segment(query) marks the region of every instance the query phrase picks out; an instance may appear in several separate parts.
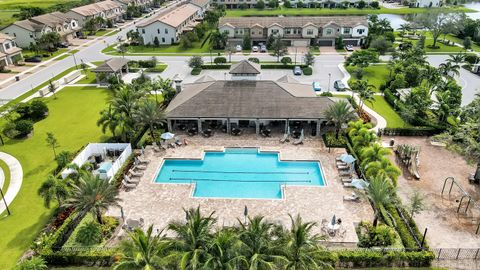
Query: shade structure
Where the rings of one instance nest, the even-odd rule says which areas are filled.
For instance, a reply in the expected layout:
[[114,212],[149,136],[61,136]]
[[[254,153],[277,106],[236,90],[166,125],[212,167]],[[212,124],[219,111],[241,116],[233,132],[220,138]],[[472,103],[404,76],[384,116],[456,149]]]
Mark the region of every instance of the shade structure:
[[361,179],[353,179],[351,183],[351,185],[358,189],[365,189],[369,185],[365,180]]
[[175,137],[175,134],[168,132],[161,134],[161,138],[165,140],[169,140]]
[[331,222],[332,225],[335,225],[336,223],[336,215],[333,215]]
[[351,155],[347,154],[343,154],[341,157],[341,160],[346,163],[349,164],[353,163],[356,159]]

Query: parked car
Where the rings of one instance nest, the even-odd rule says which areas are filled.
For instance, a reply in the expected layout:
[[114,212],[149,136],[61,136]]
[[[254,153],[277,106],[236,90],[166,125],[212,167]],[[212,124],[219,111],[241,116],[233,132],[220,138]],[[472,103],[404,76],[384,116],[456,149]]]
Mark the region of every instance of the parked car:
[[42,61],[42,57],[40,56],[32,56],[34,57],[29,57],[24,59],[25,62],[31,62],[38,63]]
[[57,44],[57,47],[60,48],[68,48],[69,46],[70,45],[66,42],[64,42]]
[[353,45],[346,45],[345,48],[347,51],[354,51],[354,49]]
[[235,49],[236,47],[236,52],[242,52],[242,46],[240,45],[236,45]]
[[336,89],[338,91],[345,91],[346,89],[346,87],[344,83],[340,80],[336,80],[335,82],[334,80],[334,86],[333,84],[334,89]]
[[258,52],[259,51],[259,47],[257,46],[253,46],[252,48],[252,52]]
[[319,82],[314,82],[312,83],[313,89],[315,92],[319,92],[322,91],[321,87]]
[[121,19],[117,20],[117,23],[125,23],[125,20]]
[[300,66],[295,66],[293,70],[294,75],[302,75],[302,68],[301,70]]
[[265,53],[267,52],[267,47],[266,46],[262,44],[260,47],[260,52]]

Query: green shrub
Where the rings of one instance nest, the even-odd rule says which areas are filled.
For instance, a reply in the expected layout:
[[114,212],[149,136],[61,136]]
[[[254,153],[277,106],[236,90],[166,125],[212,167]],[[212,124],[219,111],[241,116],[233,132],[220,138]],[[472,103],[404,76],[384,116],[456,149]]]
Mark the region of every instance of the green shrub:
[[322,135],[322,137],[324,142],[327,147],[336,148],[345,148],[346,146],[346,139],[344,135],[343,134],[339,134],[338,140],[334,132],[328,132]]
[[289,57],[282,57],[280,61],[283,65],[287,65],[292,63],[292,59]]
[[313,71],[311,67],[304,67],[303,69],[302,67],[303,74],[306,75],[312,75]]
[[201,73],[202,69],[203,68],[193,68],[191,72],[191,75],[199,75]]
[[411,127],[407,128],[385,128],[380,130],[380,133],[384,135],[391,136],[431,136],[442,133],[444,129],[432,127]]
[[22,261],[22,262],[18,264],[15,268],[15,270],[47,270],[48,268],[44,259],[40,257],[32,257],[31,259]]
[[34,120],[39,120],[45,118],[49,111],[48,107],[44,101],[38,99],[34,99],[30,104],[30,118],[32,118]]
[[254,63],[258,63],[256,64],[260,63],[260,60],[258,58],[254,57],[250,57],[249,59],[248,57],[248,60]]
[[345,250],[335,252],[338,258],[337,266],[340,267],[350,268],[355,267],[364,267],[368,268],[375,267],[429,267],[435,258],[434,252],[426,251],[391,251],[383,252],[380,250],[357,250],[353,251]]
[[[261,69],[286,69],[293,70],[294,67],[299,65],[292,65],[274,64],[261,64]],[[301,68],[306,67],[305,65],[300,65]]]
[[100,227],[96,222],[92,221],[81,226],[78,230],[78,232],[74,240],[78,243],[89,246],[97,244],[101,242],[102,240],[102,232]]
[[320,96],[329,97],[333,97],[333,94],[330,92],[324,92],[320,94]]
[[101,229],[102,235],[104,239],[109,239],[112,235],[115,230],[119,224],[119,222],[116,218],[108,216],[103,216],[102,219],[103,225],[102,223],[100,227]]
[[477,55],[474,53],[469,53],[465,55],[465,61],[471,64],[476,64],[478,61],[479,60]]
[[161,73],[169,66],[165,64],[160,64],[155,67],[153,68],[148,68],[144,71],[146,72],[153,73]]
[[360,235],[359,240],[359,247],[383,247],[392,245],[394,242],[396,237],[395,232],[391,227],[384,225],[379,225],[375,228],[370,222],[362,222],[359,226],[360,232],[365,232]]
[[33,130],[33,122],[30,120],[19,120],[15,122],[15,130],[19,133],[17,133],[16,137],[20,137],[18,138],[24,137],[31,133]]
[[220,64],[224,64],[227,63],[227,59],[224,57],[217,57],[214,59],[214,63],[218,65]]
[[415,240],[409,231],[406,225],[401,218],[393,205],[389,205],[389,206],[384,208],[388,211],[395,222],[396,230],[400,237],[405,248],[411,249],[415,249],[419,248]]
[[202,65],[201,68],[204,69],[215,70],[226,69],[230,69],[230,66],[232,65],[226,64],[218,64],[214,65]]
[[89,266],[93,265],[98,266],[111,266],[114,262],[114,256],[117,252],[116,249],[104,249],[96,250],[94,249],[90,251],[76,252],[68,252],[64,251],[54,252],[46,252],[40,256],[50,265],[69,266],[74,265],[85,265]]

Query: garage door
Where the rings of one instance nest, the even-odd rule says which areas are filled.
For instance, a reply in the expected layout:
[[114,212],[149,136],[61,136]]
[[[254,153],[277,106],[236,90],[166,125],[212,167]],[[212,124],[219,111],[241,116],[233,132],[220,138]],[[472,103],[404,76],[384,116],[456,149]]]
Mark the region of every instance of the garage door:
[[358,45],[358,40],[343,40],[345,45],[359,46]]
[[334,41],[332,40],[318,40],[318,45],[321,46],[334,46]]
[[292,44],[292,46],[301,47],[305,47],[309,45],[309,41],[307,40],[294,40]]

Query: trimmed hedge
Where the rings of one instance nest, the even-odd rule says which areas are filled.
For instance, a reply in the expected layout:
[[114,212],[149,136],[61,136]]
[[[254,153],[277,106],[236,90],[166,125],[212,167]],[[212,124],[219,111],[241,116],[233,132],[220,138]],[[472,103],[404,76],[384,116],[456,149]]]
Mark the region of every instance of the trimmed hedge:
[[232,65],[224,64],[216,64],[214,65],[202,65],[201,68],[202,69],[219,70],[217,69],[230,69],[230,66]]
[[313,72],[312,68],[308,66],[309,67],[306,67],[302,68],[303,74],[304,75],[308,76],[313,74]]
[[202,69],[203,68],[193,68],[191,72],[191,75],[199,75],[201,73]]
[[381,129],[379,130],[380,134],[390,136],[430,136],[438,134],[443,132],[445,130],[443,129],[432,127],[410,127],[408,128],[387,128]]
[[288,64],[290,65],[276,64],[262,64],[261,67],[263,69],[288,69],[293,70],[295,66],[298,66],[303,69],[304,68],[308,66],[304,65],[296,65]]
[[334,252],[338,257],[337,267],[344,267],[348,268],[355,267],[426,267],[430,266],[435,257],[434,253],[430,251],[394,251],[385,249],[385,250],[380,249],[378,250],[359,250],[351,251],[345,250]]
[[345,137],[343,134],[339,134],[338,140],[336,137],[334,132],[329,132],[322,135],[323,140],[326,146],[326,147],[335,148],[346,148],[346,144],[347,142]]
[[115,261],[115,257],[116,249],[106,249],[104,250],[76,252],[67,252],[63,251],[55,252],[50,252],[40,255],[46,261],[48,265],[67,266],[111,266]]

